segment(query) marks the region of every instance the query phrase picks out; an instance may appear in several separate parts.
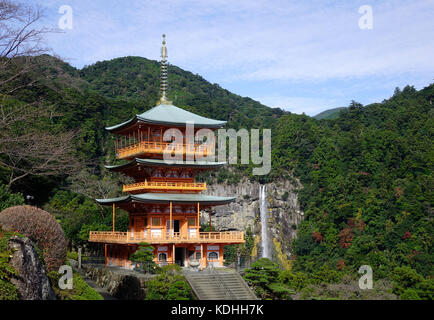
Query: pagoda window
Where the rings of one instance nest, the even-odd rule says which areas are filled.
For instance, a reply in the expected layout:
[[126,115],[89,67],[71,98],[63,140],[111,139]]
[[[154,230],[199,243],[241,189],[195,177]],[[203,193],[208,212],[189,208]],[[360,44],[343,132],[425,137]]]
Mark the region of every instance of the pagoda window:
[[152,217],[152,226],[156,227],[161,225],[161,218],[157,217]]
[[196,252],[196,260],[200,260],[201,258],[201,252]]
[[169,170],[168,172],[167,170],[166,177],[169,177],[178,178],[179,176],[178,172],[175,170]]
[[153,173],[153,177],[163,177],[161,170],[155,170]]
[[211,260],[217,260],[218,258],[218,253],[216,252],[209,252],[208,255],[208,259]]
[[166,262],[167,260],[167,254],[165,253],[159,253],[158,258],[158,260],[162,262]]

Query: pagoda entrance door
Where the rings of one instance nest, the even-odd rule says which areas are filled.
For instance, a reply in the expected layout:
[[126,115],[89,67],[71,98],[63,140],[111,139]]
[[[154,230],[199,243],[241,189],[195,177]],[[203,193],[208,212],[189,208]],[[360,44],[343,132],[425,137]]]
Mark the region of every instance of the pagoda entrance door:
[[186,248],[184,247],[178,247],[180,248],[175,248],[175,263],[182,267],[184,266],[184,264],[186,253]]
[[179,220],[175,220],[173,221],[174,225],[173,224],[174,231],[175,233],[180,232],[180,222]]

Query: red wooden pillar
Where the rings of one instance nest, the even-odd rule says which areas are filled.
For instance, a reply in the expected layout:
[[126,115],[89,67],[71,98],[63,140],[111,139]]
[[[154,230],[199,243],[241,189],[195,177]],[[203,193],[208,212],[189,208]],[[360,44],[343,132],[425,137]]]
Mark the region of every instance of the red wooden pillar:
[[203,244],[201,244],[201,255],[200,266],[202,272],[203,269],[203,264],[204,260],[203,251]]
[[113,232],[115,232],[115,205],[113,202]]
[[172,264],[176,263],[175,262],[175,244],[173,244],[172,249]]
[[[172,202],[170,202],[170,209],[169,224],[169,236],[172,235],[173,226],[172,217]],[[173,234],[174,236],[174,233]]]
[[197,235],[198,239],[200,236],[199,231],[200,233],[200,204],[201,203],[197,202]]

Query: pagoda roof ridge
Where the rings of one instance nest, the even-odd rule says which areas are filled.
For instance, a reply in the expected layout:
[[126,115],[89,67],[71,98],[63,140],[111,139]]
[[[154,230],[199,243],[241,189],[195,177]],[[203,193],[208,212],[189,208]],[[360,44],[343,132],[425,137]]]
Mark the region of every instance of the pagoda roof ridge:
[[144,203],[167,203],[171,202],[178,203],[198,203],[213,205],[222,205],[227,204],[234,201],[237,197],[227,197],[207,195],[199,194],[175,193],[145,193],[141,194],[130,194],[122,197],[103,199],[94,199],[100,204],[105,205],[109,205],[117,203],[135,202]]
[[114,132],[121,130],[139,121],[146,123],[154,124],[178,126],[185,126],[190,123],[196,127],[205,128],[218,128],[223,127],[226,123],[226,121],[217,120],[204,117],[170,104],[160,104],[142,113],[137,114],[132,118],[122,123],[112,126],[106,128],[107,131]]
[[141,164],[151,166],[164,166],[187,167],[219,167],[224,166],[227,162],[220,162],[204,161],[174,160],[151,159],[145,158],[136,158],[131,161],[123,164],[115,165],[104,165],[105,168],[109,170],[117,170],[127,168],[137,164]]

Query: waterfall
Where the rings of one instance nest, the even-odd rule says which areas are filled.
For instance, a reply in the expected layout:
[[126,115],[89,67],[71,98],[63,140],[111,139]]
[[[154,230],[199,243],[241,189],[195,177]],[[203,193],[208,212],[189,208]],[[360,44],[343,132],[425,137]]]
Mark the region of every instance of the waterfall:
[[259,192],[260,206],[261,228],[261,237],[262,257],[265,258],[270,258],[269,254],[268,233],[268,224],[267,195],[266,186],[261,184]]

